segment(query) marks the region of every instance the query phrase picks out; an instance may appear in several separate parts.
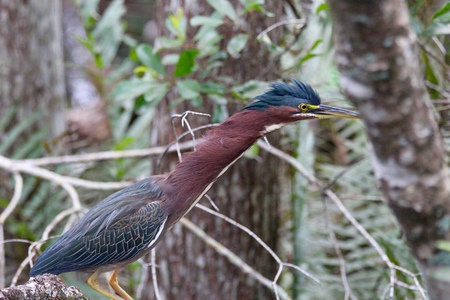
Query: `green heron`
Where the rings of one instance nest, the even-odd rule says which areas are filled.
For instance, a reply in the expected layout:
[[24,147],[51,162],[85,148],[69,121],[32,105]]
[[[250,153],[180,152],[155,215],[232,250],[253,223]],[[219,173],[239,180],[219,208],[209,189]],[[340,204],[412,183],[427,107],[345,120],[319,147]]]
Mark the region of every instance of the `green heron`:
[[321,119],[334,117],[357,118],[358,114],[352,111],[333,107],[322,104],[318,94],[310,85],[292,79],[292,84],[284,83],[273,83],[267,92],[255,98],[253,102],[218,126],[208,131],[203,142],[196,151],[189,153],[170,173],[149,177],[111,195],[91,208],[73,227],[66,232],[39,257],[30,272],[30,276],[48,273],[57,275],[65,272],[78,271],[94,272],[87,281],[92,288],[112,299],[117,297],[100,287],[97,278],[101,272],[114,271],[109,281],[110,285],[116,293],[125,299],[133,299],[118,285],[117,276],[120,268],[138,259],[150,251],[158,243],[168,230],[193,208],[223,173],[240,158],[247,149],[263,136],[284,126],[297,121],[309,119]]

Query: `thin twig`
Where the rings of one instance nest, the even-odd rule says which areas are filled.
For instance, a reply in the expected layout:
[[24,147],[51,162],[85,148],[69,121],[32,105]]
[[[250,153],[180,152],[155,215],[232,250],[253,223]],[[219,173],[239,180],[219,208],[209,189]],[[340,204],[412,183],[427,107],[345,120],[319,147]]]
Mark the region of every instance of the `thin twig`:
[[340,267],[340,274],[342,283],[344,287],[345,293],[345,300],[352,299],[358,299],[354,295],[349,284],[346,271],[346,262],[339,245],[338,241],[334,232],[331,227],[329,219],[329,215],[326,201],[324,199],[323,203],[325,214],[324,213],[325,218],[325,222],[330,238],[335,250],[336,255],[337,255]]
[[[228,217],[222,214],[208,208],[198,203],[196,207],[224,220],[229,223],[238,228],[242,230],[249,235],[263,247],[274,259],[279,265],[283,265],[282,261],[274,251],[257,235],[247,227]],[[300,268],[298,270],[309,278],[316,282],[320,284],[319,280],[307,272]]]
[[230,218],[222,214],[208,208],[208,207],[204,206],[201,204],[197,203],[196,207],[209,213],[222,219],[238,228],[242,230],[252,237],[275,259],[277,263],[282,264],[281,260],[277,255],[262,239],[251,230],[245,226]]
[[279,278],[281,275],[284,265],[281,263],[280,263],[276,274],[272,282],[272,284],[273,290],[275,294],[277,300],[281,300],[280,299],[277,288],[277,282]]
[[151,268],[152,280],[154,288],[155,296],[157,300],[161,300],[161,297],[157,281],[156,264],[156,252],[154,247],[151,251]]
[[11,243],[23,243],[32,244],[33,242],[29,240],[21,239],[7,239],[3,241],[2,244]]
[[16,271],[13,277],[11,282],[10,287],[12,287],[16,286],[18,280],[20,275],[21,275],[26,266],[28,265],[32,258],[29,256],[27,256],[22,262],[19,267]]
[[265,277],[246,263],[238,256],[223,245],[214,239],[206,233],[200,228],[186,218],[181,218],[180,223],[201,239],[208,245],[212,247],[220,254],[228,258],[231,263],[239,268],[246,274],[248,274],[262,284],[270,289],[275,289],[276,295],[280,294],[282,299],[291,299],[287,293],[281,286],[277,285],[273,285],[273,281],[270,280]]
[[284,20],[276,23],[270,26],[257,35],[257,40],[259,40],[265,35],[269,32],[276,28],[280,26],[286,25],[290,25],[295,24],[300,26],[300,27],[304,26],[306,22],[305,19],[301,18],[302,19],[296,19]]
[[207,198],[211,205],[215,210],[219,212],[220,210],[219,208],[212,199],[209,195],[205,194],[204,197]]
[[187,129],[188,127],[188,131],[191,135],[192,137],[193,147],[195,151],[196,149],[196,143],[194,131],[192,129],[187,119],[188,115],[191,114],[195,115],[211,117],[211,115],[205,113],[201,113],[192,111],[186,111],[181,114],[175,114],[171,117],[172,127],[176,140],[176,149],[179,161],[181,162],[182,160],[181,152],[178,144],[179,138],[177,132],[175,128],[174,121],[177,118],[181,118],[181,124],[183,128],[186,124]]
[[72,214],[77,212],[81,211],[81,208],[73,207],[71,208],[70,208],[60,212],[57,216],[53,218],[52,222],[49,223],[46,227],[42,235],[42,239],[48,240],[50,233],[63,219]]
[[16,207],[20,200],[23,188],[23,179],[21,175],[16,171],[13,171],[13,175],[15,184],[13,196],[11,200],[5,210],[1,213],[0,218],[0,224],[4,224],[6,220],[8,217]]
[[[378,243],[356,219],[351,214],[336,194],[331,189],[327,189],[323,191],[335,204],[347,219],[369,243],[375,250],[387,266],[390,272],[389,294],[393,295],[396,279],[395,270],[401,271],[414,278],[415,283],[418,289],[425,299],[425,292],[423,288],[420,284],[415,275],[411,272],[394,264],[389,258]],[[273,147],[268,147],[262,141],[258,141],[258,145],[262,148],[287,162],[300,172],[306,179],[320,187],[327,186],[308,172],[295,158],[284,152]]]
[[17,172],[13,170],[13,175],[15,183],[14,191],[13,196],[11,200],[5,210],[1,213],[0,218],[0,277],[0,288],[5,288],[5,260],[4,237],[4,224],[9,215],[11,214],[18,204],[20,200],[23,188],[23,179],[21,175]]
[[[167,146],[155,147],[144,149],[138,149],[118,151],[107,151],[74,155],[68,155],[62,156],[20,160],[20,162],[37,166],[71,163],[83,163],[124,158],[137,158],[160,155],[164,153],[171,153],[176,151],[176,146],[174,144]],[[182,151],[193,148],[191,140],[186,142],[182,142],[178,144],[179,149]]]
[[148,277],[149,270],[148,272],[149,266],[150,265],[146,262],[145,262],[143,258],[142,258],[137,261],[142,265],[140,280],[137,288],[136,295],[137,299],[142,299],[144,290],[147,286],[146,285],[149,275]]
[[67,176],[60,175],[54,172],[32,165],[23,162],[19,160],[12,160],[0,155],[0,168],[13,172],[13,171],[17,172],[24,173],[48,180],[64,188],[69,194],[75,206],[81,207],[78,196],[73,188],[68,185],[83,187],[91,189],[103,190],[121,189],[131,184],[128,182],[110,182],[108,183],[91,181]]
[[[49,240],[54,238],[59,237],[59,235],[51,237],[49,237],[50,233],[54,228],[57,225],[66,217],[72,214],[81,210],[81,208],[72,207],[61,212],[46,226],[42,235],[41,239],[31,244],[28,250],[28,255],[26,259],[22,262],[21,266],[17,271],[15,276],[16,280],[17,280],[26,264],[30,263],[30,267],[33,267],[33,263],[32,260],[35,255],[36,251],[38,251],[43,244]],[[17,282],[13,280],[14,285]]]
[[290,164],[299,172],[309,181],[318,185],[318,186],[323,185],[317,178],[310,174],[307,170],[298,160],[282,151],[272,146],[267,145],[266,143],[261,140],[258,140],[257,145],[261,148],[268,152],[285,161]]

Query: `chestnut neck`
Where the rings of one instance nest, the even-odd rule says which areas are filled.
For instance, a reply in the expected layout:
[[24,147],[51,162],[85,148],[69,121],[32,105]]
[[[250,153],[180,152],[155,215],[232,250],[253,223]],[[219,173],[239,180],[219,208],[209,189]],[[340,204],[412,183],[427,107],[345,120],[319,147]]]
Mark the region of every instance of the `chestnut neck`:
[[[204,138],[206,140],[199,146],[196,151],[188,153],[184,158],[168,176],[166,180],[170,200],[166,205],[172,205],[171,209],[174,213],[170,220],[175,222],[190,210],[196,203],[209,189],[216,180],[251,146],[261,137],[267,132],[266,128],[280,123],[279,121],[271,118],[266,111],[249,110],[245,110],[230,117],[223,123],[207,132]],[[281,126],[275,126],[277,130]]]

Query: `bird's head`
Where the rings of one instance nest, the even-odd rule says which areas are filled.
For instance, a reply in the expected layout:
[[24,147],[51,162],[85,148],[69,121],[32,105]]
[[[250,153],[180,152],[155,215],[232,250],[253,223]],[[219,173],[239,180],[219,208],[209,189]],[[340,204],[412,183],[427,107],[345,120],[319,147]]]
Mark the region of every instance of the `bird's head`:
[[292,84],[277,82],[272,83],[270,90],[256,97],[253,102],[244,108],[246,110],[272,111],[285,118],[285,122],[288,123],[306,119],[323,119],[335,117],[344,118],[358,118],[359,114],[352,111],[321,104],[321,100],[317,92],[308,84],[292,79]]

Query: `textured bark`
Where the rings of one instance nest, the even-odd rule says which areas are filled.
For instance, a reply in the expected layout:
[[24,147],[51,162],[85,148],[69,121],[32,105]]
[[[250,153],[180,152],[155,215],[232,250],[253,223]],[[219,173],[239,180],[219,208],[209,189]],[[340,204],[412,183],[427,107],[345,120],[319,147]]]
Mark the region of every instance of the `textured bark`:
[[[255,281],[180,225],[176,225],[156,248],[160,292],[164,299],[246,299],[270,299],[274,297],[272,292]],[[257,234],[270,246],[276,250],[278,238],[279,212],[280,201],[289,201],[291,178],[288,167],[273,156],[262,153],[259,161],[242,158],[220,178],[208,194],[220,208],[220,212],[247,226]],[[193,209],[186,217],[232,251],[266,277],[273,278],[277,270],[277,266],[271,256],[250,237],[235,227],[197,209]],[[269,56],[262,45],[250,38],[251,42],[241,54],[239,59],[229,59],[216,75],[231,75],[238,83],[257,78],[263,80],[277,80],[273,77],[261,76],[261,71],[268,66]],[[167,102],[161,105],[153,126],[152,136],[154,145],[161,145],[173,141],[170,116],[175,113],[180,113],[187,109],[197,110],[184,104],[169,111]],[[173,1],[158,1],[157,23],[161,31],[164,26],[164,18],[170,13],[174,13],[178,7],[182,7],[188,16],[207,15],[211,12],[210,6],[204,1],[193,2],[171,0]],[[265,4],[268,11],[275,12],[276,18],[268,18],[260,14],[254,14],[242,25],[254,36],[283,17],[283,2],[273,1]],[[231,27],[220,28],[223,37],[226,44],[234,33]],[[142,299],[154,299],[154,292],[149,282]],[[161,169],[153,169],[154,174],[172,169],[177,159],[173,157],[170,164]],[[271,136],[274,146],[280,146],[280,133]],[[202,111],[210,113],[213,109],[211,103],[206,103]],[[190,117],[193,126],[198,125],[197,121],[200,117]],[[230,107],[230,115],[242,107]],[[205,198],[201,203],[209,205]]]
[[67,65],[65,72],[65,76],[68,95],[72,107],[77,108],[93,108],[100,100],[98,92],[95,86],[84,71],[94,65],[93,58],[90,52],[76,38],[86,39],[86,33],[77,9],[72,0],[63,0],[62,4],[63,22],[62,20],[64,44],[64,54]]
[[88,298],[84,296],[78,288],[71,286],[68,288],[58,276],[49,274],[46,274],[31,278],[26,284],[0,290],[0,299],[11,300],[21,300],[25,299],[42,300],[48,299],[71,300],[87,300]]
[[67,94],[71,107],[67,114],[67,121],[71,137],[70,141],[74,143],[70,146],[80,144],[86,147],[90,141],[101,142],[110,137],[110,129],[106,109],[106,104],[97,90],[92,78],[89,78],[88,74],[98,74],[101,70],[96,70],[92,55],[76,38],[86,38],[86,33],[83,27],[82,21],[72,0],[62,0],[63,12],[63,24],[64,54],[66,63],[65,74],[65,80],[67,88]]
[[443,143],[432,111],[427,105],[428,98],[421,73],[418,57],[417,39],[411,28],[408,9],[405,2],[401,0],[366,1],[330,0],[336,40],[336,61],[341,72],[343,89],[361,112],[371,144],[371,154],[375,171],[384,194],[401,227],[422,271],[431,299],[447,299],[450,294],[450,285],[441,279],[447,277],[450,267],[450,253],[440,250],[436,246],[436,242],[442,240],[449,241],[450,199],[449,187],[450,183],[446,169]]
[[1,12],[0,21],[0,115],[4,114],[13,104],[19,106],[18,120],[24,120],[32,113],[38,110],[42,111],[42,124],[50,124],[50,130],[52,138],[65,131],[65,94],[62,41],[61,10],[61,2],[56,0],[47,1],[31,0],[27,1],[23,0],[14,1],[10,0],[0,0],[0,7]]
[[[48,135],[44,139],[49,140],[61,134],[65,129],[65,95],[61,27],[61,5],[59,0],[42,1],[38,0],[0,0],[0,118],[4,123],[4,116],[15,105],[17,109],[13,117],[0,134],[0,144],[7,136],[3,133],[18,129],[30,116],[38,111],[41,113],[39,119],[30,126],[24,129],[4,155],[11,156],[17,155],[16,150],[23,150],[26,141],[42,128],[49,129]],[[0,285],[8,284],[26,252],[26,245],[19,245],[5,244],[7,261],[5,274],[0,274]],[[9,199],[11,194],[9,177],[0,173],[0,198]],[[8,228],[5,232],[5,239],[10,238]],[[16,217],[19,218],[20,213],[16,213]]]

